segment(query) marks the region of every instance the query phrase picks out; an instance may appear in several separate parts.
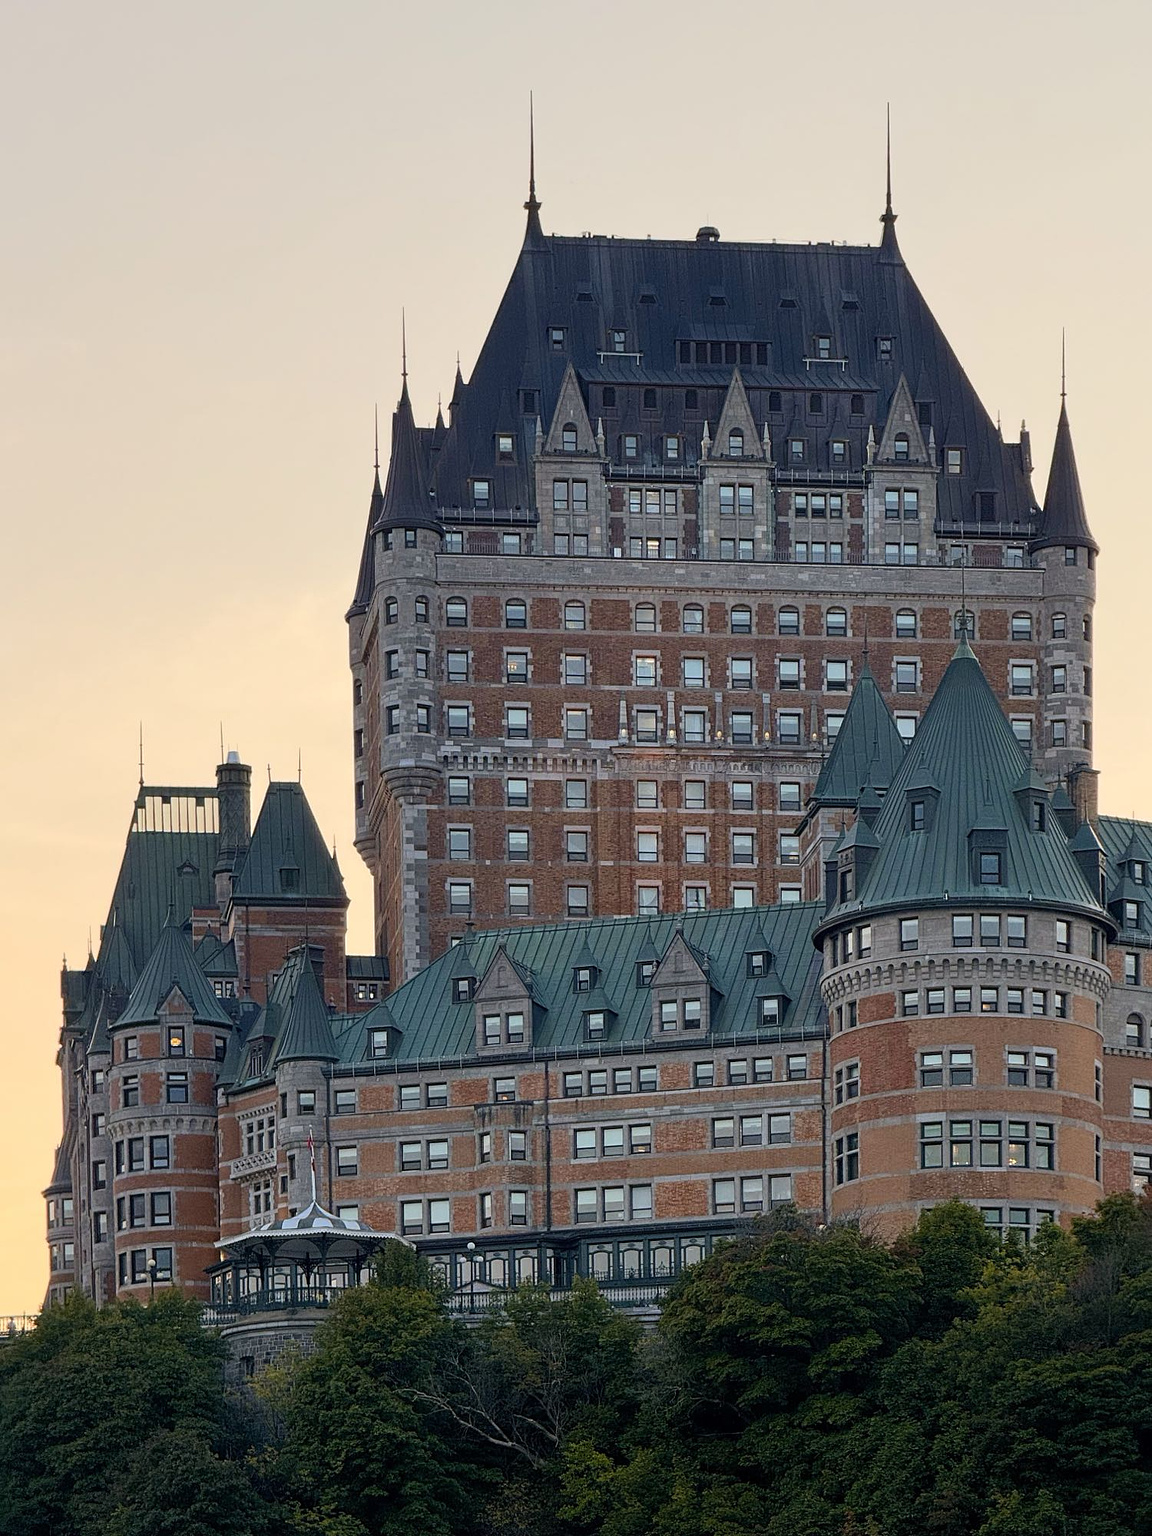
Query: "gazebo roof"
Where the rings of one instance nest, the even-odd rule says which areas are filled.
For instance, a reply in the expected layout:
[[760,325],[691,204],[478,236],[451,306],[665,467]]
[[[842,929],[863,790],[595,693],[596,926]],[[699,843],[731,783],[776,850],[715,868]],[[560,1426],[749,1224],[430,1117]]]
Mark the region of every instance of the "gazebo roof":
[[220,1240],[217,1245],[224,1256],[254,1261],[286,1262],[291,1261],[317,1262],[327,1259],[365,1259],[389,1240],[398,1239],[397,1234],[377,1231],[358,1221],[336,1216],[313,1199],[305,1208],[295,1214],[249,1230],[235,1237]]

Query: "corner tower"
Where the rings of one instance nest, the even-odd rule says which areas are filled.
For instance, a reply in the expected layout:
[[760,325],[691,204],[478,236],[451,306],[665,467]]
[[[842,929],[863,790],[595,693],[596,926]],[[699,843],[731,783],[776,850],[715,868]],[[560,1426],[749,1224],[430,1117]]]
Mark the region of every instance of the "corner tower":
[[910,1224],[924,1207],[957,1196],[979,1206],[990,1226],[1031,1230],[1041,1222],[1091,1210],[1101,1195],[1103,1007],[1111,985],[1105,954],[1114,923],[1101,903],[1100,867],[1067,838],[1042,780],[1032,772],[968,643],[962,640],[866,838],[844,836],[827,863],[827,911],[814,936],[824,955],[822,990],[831,1022],[833,1213],[869,1217],[890,1234]]

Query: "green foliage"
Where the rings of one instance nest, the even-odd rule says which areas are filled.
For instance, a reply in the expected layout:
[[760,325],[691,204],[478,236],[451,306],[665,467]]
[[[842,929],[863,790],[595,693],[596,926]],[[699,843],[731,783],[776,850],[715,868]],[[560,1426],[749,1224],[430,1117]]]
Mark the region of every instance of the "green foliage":
[[791,1210],[769,1217],[680,1278],[655,1329],[645,1333],[586,1280],[563,1299],[526,1287],[476,1329],[454,1320],[426,1266],[403,1244],[385,1251],[371,1283],[342,1296],[307,1353],[287,1355],[257,1382],[263,1416],[222,1390],[220,1344],[200,1327],[197,1308],[175,1294],[98,1310],[81,1300],[47,1311],[33,1334],[0,1350],[0,1536],[475,1536],[1152,1536],[1152,1208],[1122,1195],[1066,1230],[1044,1229],[1029,1246],[997,1242],[971,1208],[954,1202],[928,1212],[890,1248],[849,1226],[815,1227]]

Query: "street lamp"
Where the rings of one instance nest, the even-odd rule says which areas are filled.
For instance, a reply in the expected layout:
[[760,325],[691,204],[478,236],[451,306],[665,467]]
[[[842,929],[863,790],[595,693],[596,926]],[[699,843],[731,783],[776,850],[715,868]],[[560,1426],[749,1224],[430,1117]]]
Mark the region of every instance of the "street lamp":
[[149,1258],[146,1266],[148,1274],[150,1290],[150,1305],[154,1298],[155,1287],[157,1268],[157,1262],[154,1256]]
[[476,1260],[474,1256],[476,1247],[475,1242],[470,1240],[465,1246],[469,1256],[469,1285],[470,1311],[475,1311],[475,1296]]

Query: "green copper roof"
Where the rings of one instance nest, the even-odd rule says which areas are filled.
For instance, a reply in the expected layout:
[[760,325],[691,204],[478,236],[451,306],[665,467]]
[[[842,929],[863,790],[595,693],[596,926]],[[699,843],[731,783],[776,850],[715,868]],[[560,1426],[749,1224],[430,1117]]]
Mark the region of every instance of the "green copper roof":
[[[873,831],[880,847],[857,882],[856,899],[833,909],[835,915],[880,907],[913,907],[950,899],[986,903],[1041,903],[1104,914],[1086,883],[1056,816],[1047,813],[1044,831],[1032,831],[1030,795],[1020,791],[1027,764],[1009,724],[969,645],[961,641],[887,794]],[[977,881],[976,847],[1000,850],[1002,884],[988,886]],[[938,795],[925,791],[927,829],[912,831],[910,803],[925,782],[938,787]]]
[[843,722],[818,778],[812,798],[813,803],[827,805],[855,805],[862,788],[867,785],[883,789],[889,785],[904,760],[906,749],[866,660],[862,664]]
[[333,1037],[329,1011],[323,999],[313,966],[307,963],[301,967],[293,995],[284,1012],[283,1021],[271,1065],[293,1060],[336,1061],[339,1056]]
[[162,929],[155,947],[132,990],[127,1006],[117,1021],[116,1027],[156,1021],[162,1004],[177,987],[191,1008],[194,1019],[231,1028],[231,1021],[197,963],[190,939],[183,928],[170,919]]
[[332,854],[326,845],[299,782],[274,782],[269,785],[244,862],[234,884],[234,897],[265,903],[303,902],[346,905],[344,886]]
[[[812,944],[812,932],[820,911],[816,903],[796,903],[767,908],[728,909],[676,917],[615,918],[472,934],[469,945],[476,972],[482,978],[500,946],[523,974],[530,975],[533,993],[542,1006],[534,1022],[532,1048],[537,1051],[575,1052],[584,1046],[584,1012],[590,1007],[590,994],[573,992],[572,973],[581,955],[594,953],[599,971],[598,990],[615,1014],[602,1047],[642,1045],[651,1038],[651,990],[638,984],[637,962],[665,954],[679,925],[694,952],[705,959],[712,992],[711,1033],[755,1037],[759,1028],[758,998],[764,993],[765,977],[748,976],[747,953],[768,950],[784,996],[789,999],[780,1038],[820,1037],[825,1024],[818,986],[821,961]],[[450,950],[387,998],[387,1011],[400,1036],[392,1059],[407,1063],[475,1057],[475,1004],[451,1002],[456,951]],[[372,1013],[335,1022],[341,1062],[350,1067],[365,1062],[365,1030]],[[707,1037],[697,1043],[708,1050]]]

